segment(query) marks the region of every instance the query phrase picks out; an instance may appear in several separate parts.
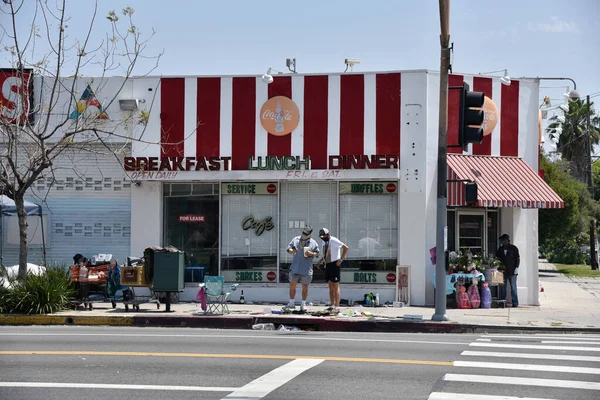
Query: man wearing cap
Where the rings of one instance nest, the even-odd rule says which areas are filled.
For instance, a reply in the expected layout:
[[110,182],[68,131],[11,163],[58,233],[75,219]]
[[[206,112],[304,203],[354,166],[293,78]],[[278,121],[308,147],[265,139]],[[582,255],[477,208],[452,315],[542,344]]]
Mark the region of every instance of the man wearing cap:
[[504,284],[501,288],[501,300],[506,300],[506,284],[510,282],[511,292],[512,307],[518,307],[517,276],[519,271],[520,259],[519,251],[517,247],[510,243],[510,239],[508,234],[503,234],[500,238],[501,246],[496,253],[496,257],[501,260],[505,267],[504,276]]
[[309,285],[312,280],[313,274],[313,259],[319,255],[319,248],[317,242],[311,238],[312,230],[311,226],[306,226],[302,231],[301,235],[293,238],[288,245],[287,252],[293,255],[289,273],[289,291],[290,299],[287,308],[291,309],[295,309],[295,304],[296,286],[299,281],[302,286],[302,294],[301,311],[305,311]]
[[340,267],[347,254],[349,247],[337,238],[332,236],[327,228],[322,228],[319,232],[319,236],[323,241],[323,256],[319,263],[325,262],[326,269],[325,274],[326,280],[328,283],[332,310],[339,311],[340,300],[341,296],[339,284],[341,272]]

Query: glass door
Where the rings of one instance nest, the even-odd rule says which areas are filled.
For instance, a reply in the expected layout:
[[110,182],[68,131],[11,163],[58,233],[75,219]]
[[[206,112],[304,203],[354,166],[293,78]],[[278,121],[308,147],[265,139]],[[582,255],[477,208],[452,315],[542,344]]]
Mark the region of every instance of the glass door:
[[457,230],[458,244],[459,250],[463,252],[463,253],[469,251],[473,254],[481,254],[484,249],[485,237],[484,213],[459,213]]

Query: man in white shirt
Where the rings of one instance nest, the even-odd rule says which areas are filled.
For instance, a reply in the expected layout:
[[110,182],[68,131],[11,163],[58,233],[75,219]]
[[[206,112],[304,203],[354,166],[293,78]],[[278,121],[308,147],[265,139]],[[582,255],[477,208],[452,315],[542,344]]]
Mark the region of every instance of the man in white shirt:
[[340,267],[347,254],[349,247],[337,238],[332,236],[327,228],[322,228],[319,232],[319,236],[323,241],[323,256],[319,263],[325,263],[326,270],[325,275],[326,281],[328,282],[331,305],[332,310],[339,311],[340,300],[341,294],[339,285],[340,277]]

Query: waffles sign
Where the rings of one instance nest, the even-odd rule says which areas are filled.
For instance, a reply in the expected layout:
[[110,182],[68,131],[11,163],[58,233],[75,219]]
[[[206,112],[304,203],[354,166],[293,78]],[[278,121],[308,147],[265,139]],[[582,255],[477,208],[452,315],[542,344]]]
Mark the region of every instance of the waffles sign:
[[284,96],[275,96],[266,101],[261,108],[260,117],[261,124],[266,131],[275,136],[284,136],[290,134],[298,126],[299,120],[299,110],[295,103],[290,99]]

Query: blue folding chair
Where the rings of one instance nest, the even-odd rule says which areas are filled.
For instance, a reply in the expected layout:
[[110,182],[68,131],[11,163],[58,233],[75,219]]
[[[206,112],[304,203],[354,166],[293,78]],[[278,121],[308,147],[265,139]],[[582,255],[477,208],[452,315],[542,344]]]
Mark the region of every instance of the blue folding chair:
[[204,295],[206,299],[206,306],[205,314],[216,314],[221,315],[226,313],[230,313],[227,303],[227,300],[230,294],[237,289],[238,284],[234,284],[229,286],[225,286],[225,281],[223,276],[205,276],[204,283],[200,284],[200,288],[204,288]]

